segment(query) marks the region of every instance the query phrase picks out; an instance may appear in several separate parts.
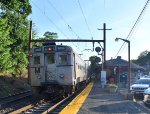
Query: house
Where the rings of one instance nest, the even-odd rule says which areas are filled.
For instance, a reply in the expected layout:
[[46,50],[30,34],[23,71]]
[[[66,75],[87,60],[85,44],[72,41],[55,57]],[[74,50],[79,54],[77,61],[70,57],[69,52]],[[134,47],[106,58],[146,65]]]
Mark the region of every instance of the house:
[[[111,59],[106,61],[105,64],[105,69],[107,72],[107,79],[109,80],[110,77],[113,77],[114,79],[114,84],[115,82],[118,86],[123,87],[127,87],[128,83],[128,61],[122,59],[121,56],[119,56],[115,59]],[[133,63],[131,63],[131,84],[137,80],[140,74],[141,75],[144,71],[145,69],[142,67]]]

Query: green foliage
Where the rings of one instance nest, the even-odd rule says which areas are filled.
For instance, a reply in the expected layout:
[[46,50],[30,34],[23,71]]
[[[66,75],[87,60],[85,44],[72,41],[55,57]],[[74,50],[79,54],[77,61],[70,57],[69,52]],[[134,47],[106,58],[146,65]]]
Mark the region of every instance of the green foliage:
[[146,50],[146,51],[141,52],[139,56],[138,55],[138,59],[134,60],[131,61],[137,64],[143,66],[147,66],[145,65],[150,64],[150,52]]
[[0,72],[2,72],[8,70],[11,66],[11,62],[9,61],[11,57],[10,52],[9,54],[10,48],[8,47],[7,46],[13,43],[10,41],[9,34],[10,26],[9,28],[7,24],[8,20],[9,19],[0,19]]
[[97,64],[96,60],[95,62],[96,56],[91,56],[89,59],[91,62],[90,66],[89,71],[91,74],[96,74],[96,70],[98,62]]
[[92,62],[91,63],[92,68],[96,68],[96,67],[98,63],[97,61],[96,63],[96,56],[92,56],[88,59]]
[[15,51],[12,56],[13,56],[12,63],[14,67],[13,66],[11,70],[13,70],[12,74],[20,74],[23,69],[25,68],[28,63],[27,57],[25,53],[23,52],[19,52],[21,51],[17,52],[19,51]]
[[[46,31],[48,32],[45,32],[43,36],[45,36],[37,39],[41,40],[51,40],[59,38],[58,37],[57,33]],[[33,46],[41,46],[43,44],[40,42],[36,42],[38,43],[33,43]]]
[[1,43],[0,48],[0,72],[8,72],[13,74],[17,74],[21,72],[26,66],[28,62],[27,60],[28,44],[28,38],[29,34],[28,30],[29,20],[28,22],[27,17],[31,12],[31,7],[29,3],[29,0],[1,0],[0,3],[0,45]]
[[22,15],[25,19],[31,12],[31,7],[29,3],[29,0],[2,0],[0,1],[1,5],[1,9],[3,10],[4,15],[7,15],[8,17],[8,13],[11,14],[12,14],[16,15],[21,14],[21,17]]
[[[27,18],[28,16],[31,12],[31,7],[29,3],[29,0],[1,0],[0,3],[0,72],[5,72],[13,74],[13,75],[20,74],[24,68],[26,68],[28,61],[27,56],[28,58],[28,45],[29,41],[28,36],[29,38],[29,21]],[[41,38],[38,39],[54,39],[58,38],[57,33],[47,31],[43,36],[45,37]],[[34,39],[36,38],[36,34],[37,34],[36,30],[32,29],[34,30],[32,35]],[[37,44],[40,45],[41,45],[41,43]]]
[[44,39],[57,39],[58,38],[57,33],[46,31],[48,32],[45,32],[43,36],[45,36]]
[[38,32],[37,28],[35,24],[36,23],[32,23],[32,39],[36,39],[38,36],[37,37]]

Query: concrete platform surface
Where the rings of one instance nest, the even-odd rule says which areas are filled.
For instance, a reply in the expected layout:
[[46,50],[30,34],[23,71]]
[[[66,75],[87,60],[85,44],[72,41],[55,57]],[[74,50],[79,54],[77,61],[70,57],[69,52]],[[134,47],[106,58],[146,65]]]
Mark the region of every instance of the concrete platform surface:
[[107,92],[109,91],[104,88],[101,88],[100,85],[101,84],[97,82],[96,84],[95,82],[90,93],[85,101],[82,105],[82,106],[78,112],[78,114],[107,114],[114,113],[114,114],[118,113],[135,114],[140,114],[142,113],[146,114],[150,113],[150,111],[145,108],[142,106],[136,103],[131,100],[127,100],[124,96],[119,93],[113,93]]

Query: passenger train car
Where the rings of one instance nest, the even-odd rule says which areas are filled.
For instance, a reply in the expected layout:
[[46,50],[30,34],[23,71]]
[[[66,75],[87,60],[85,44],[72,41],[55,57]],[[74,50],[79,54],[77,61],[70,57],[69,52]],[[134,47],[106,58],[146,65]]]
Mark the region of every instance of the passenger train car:
[[37,47],[33,47],[30,51],[30,71],[29,69],[30,75],[30,82],[31,86],[39,90],[43,90],[49,93],[65,95],[70,94],[75,91],[78,87],[87,82],[87,67],[85,61],[81,59],[79,55],[75,53],[71,47],[70,46],[60,45],[45,45],[43,46]]

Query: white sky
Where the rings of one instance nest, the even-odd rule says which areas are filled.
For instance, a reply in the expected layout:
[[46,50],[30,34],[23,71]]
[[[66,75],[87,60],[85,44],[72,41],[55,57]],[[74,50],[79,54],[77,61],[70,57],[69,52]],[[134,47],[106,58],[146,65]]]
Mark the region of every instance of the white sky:
[[[82,39],[90,39],[93,37],[94,40],[98,39],[103,41],[103,31],[96,30],[98,28],[103,29],[103,23],[106,23],[106,28],[108,29],[112,28],[112,30],[106,31],[106,58],[108,61],[111,57],[115,58],[116,55],[123,42],[123,41],[119,40],[118,42],[115,42],[115,38],[118,37],[126,39],[130,31],[142,10],[147,1],[148,0],[79,0],[81,5],[89,27],[91,31],[91,34],[86,24],[79,5],[78,0],[30,0],[32,8],[32,13],[29,18],[35,23],[38,34],[41,36],[47,31],[59,33],[58,34],[59,39],[68,39],[66,38],[74,39],[78,39],[74,32]],[[137,59],[140,53],[146,50],[150,51],[150,30],[149,32],[150,24],[150,5],[148,5],[144,13],[132,35],[130,38],[131,44],[131,59]],[[87,59],[93,55],[97,55],[96,52],[86,51],[82,51],[85,49],[93,49],[92,43],[62,43],[64,44],[72,46],[76,52],[80,54],[83,53],[82,58]],[[122,56],[123,59],[127,59],[128,55],[127,45],[126,44],[117,56]],[[68,28],[67,24],[72,28],[73,32]],[[97,42],[94,47],[98,46]],[[53,6],[50,4],[52,2]],[[55,8],[54,10],[53,5]],[[92,36],[91,35],[92,32]]]

